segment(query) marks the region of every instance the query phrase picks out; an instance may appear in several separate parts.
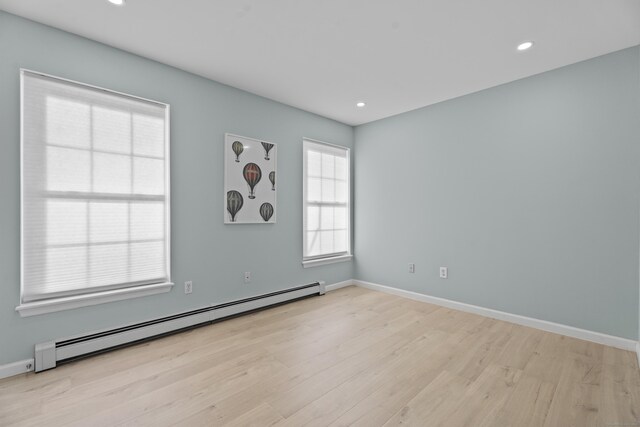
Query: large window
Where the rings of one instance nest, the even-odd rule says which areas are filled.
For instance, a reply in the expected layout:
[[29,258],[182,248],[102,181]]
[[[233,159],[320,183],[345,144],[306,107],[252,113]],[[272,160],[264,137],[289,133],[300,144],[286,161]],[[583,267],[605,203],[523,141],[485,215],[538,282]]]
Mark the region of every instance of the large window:
[[18,309],[23,314],[38,314],[30,311],[31,307],[47,307],[106,296],[110,300],[170,290],[169,253],[169,216],[168,105],[142,99],[23,70],[22,77],[22,304]]
[[303,263],[305,267],[339,261],[345,261],[351,259],[350,238],[350,172],[349,149],[342,147],[305,139],[303,143],[303,194]]

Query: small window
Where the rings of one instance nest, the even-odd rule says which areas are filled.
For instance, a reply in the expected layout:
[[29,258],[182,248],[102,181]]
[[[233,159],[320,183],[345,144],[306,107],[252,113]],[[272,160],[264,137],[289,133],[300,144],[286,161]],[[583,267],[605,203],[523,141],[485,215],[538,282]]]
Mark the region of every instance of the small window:
[[163,104],[27,71],[22,71],[22,274],[21,303],[26,304],[94,293],[170,283],[169,252],[169,105]]
[[351,259],[350,202],[350,168],[349,149],[347,148],[305,139],[303,145],[303,265],[308,266],[323,264],[334,261],[342,261]]

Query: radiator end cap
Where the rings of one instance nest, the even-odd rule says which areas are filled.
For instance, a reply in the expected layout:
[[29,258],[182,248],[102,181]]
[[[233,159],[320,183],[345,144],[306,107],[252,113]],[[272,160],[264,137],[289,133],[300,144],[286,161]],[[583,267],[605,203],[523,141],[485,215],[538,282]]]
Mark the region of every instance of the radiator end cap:
[[55,342],[51,341],[51,342],[40,343],[35,345],[35,372],[40,372],[45,370],[52,369],[56,367],[56,347]]
[[318,282],[319,286],[319,295],[325,295],[326,291],[326,282],[324,281],[320,281]]

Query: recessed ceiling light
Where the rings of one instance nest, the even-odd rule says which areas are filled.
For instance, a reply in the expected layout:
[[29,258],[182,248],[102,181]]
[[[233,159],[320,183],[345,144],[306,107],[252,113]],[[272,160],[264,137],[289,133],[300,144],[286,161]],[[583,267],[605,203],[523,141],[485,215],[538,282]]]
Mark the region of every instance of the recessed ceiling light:
[[532,41],[526,41],[521,43],[517,46],[517,50],[520,51],[524,51],[530,49],[534,44],[534,42]]
[[123,6],[125,4],[125,0],[107,0],[112,4],[118,6]]
[[361,108],[365,107],[366,104],[365,103],[361,101],[362,102],[357,102],[356,106],[359,108]]

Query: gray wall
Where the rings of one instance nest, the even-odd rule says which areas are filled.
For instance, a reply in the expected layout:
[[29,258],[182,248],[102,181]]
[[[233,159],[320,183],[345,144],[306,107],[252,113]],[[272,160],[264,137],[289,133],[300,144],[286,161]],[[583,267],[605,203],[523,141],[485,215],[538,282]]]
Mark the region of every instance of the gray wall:
[[[629,338],[638,338],[640,202],[640,48],[633,48],[356,128],[355,183],[355,272],[351,262],[304,270],[301,266],[301,141],[304,136],[353,147],[353,128],[78,37],[0,12],[0,365],[33,356],[33,343],[168,314],[316,280],[336,282],[353,277],[415,291]],[[21,319],[14,309],[19,300],[19,67],[28,68],[170,103],[172,107],[172,269],[177,287],[171,293]],[[222,142],[225,131],[279,142],[279,174],[278,225],[224,226],[222,214]],[[180,285],[186,280],[194,280],[194,294],[184,296]],[[450,279],[437,279],[439,265],[450,267]],[[252,270],[252,284],[243,284],[242,272]],[[407,263],[416,262],[416,274],[407,273]]]
[[[174,313],[201,306],[320,280],[332,283],[353,277],[352,262],[306,269],[301,267],[302,248],[302,137],[308,137],[353,147],[353,131],[351,127],[156,63],[92,41],[0,12],[0,359],[0,364],[33,357],[33,344],[51,339]],[[22,319],[14,310],[19,301],[19,226],[20,222],[19,193],[19,67],[31,69],[169,103],[171,107],[172,274],[177,286],[168,294],[129,300]],[[278,173],[280,185],[278,195],[278,224],[223,226],[223,166],[221,158],[225,131],[278,142]],[[184,295],[181,284],[186,280],[194,280],[194,294]],[[244,285],[243,271],[252,271],[252,284]]]
[[[640,49],[636,47],[365,125],[356,127],[355,197],[356,275],[359,279],[632,339],[638,338],[640,162]],[[438,266],[449,266],[449,280],[438,279]],[[416,262],[416,274],[408,274],[407,263]]]

